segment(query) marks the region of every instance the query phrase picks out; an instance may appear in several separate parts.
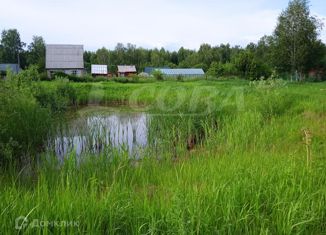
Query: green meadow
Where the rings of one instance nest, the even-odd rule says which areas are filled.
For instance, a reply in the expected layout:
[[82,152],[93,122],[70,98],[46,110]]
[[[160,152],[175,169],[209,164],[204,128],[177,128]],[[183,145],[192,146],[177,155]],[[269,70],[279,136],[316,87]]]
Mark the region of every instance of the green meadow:
[[[1,138],[6,145],[1,146],[2,170],[0,177],[0,221],[2,233],[43,234],[208,234],[326,234],[326,83],[294,83],[281,80],[252,81],[236,80],[155,81],[140,80],[134,83],[105,82],[93,83],[76,83],[64,81],[42,82],[33,82],[22,89],[20,83],[10,84],[7,80],[2,82],[2,97],[0,122],[2,127]],[[66,114],[80,110],[88,106],[108,106],[153,114],[153,118],[149,125],[148,146],[139,159],[129,158],[128,153],[111,148],[98,154],[89,153],[82,156],[71,153],[60,163],[54,154],[41,146],[44,140],[53,133],[54,126],[61,122]],[[154,145],[159,138],[160,144]]]

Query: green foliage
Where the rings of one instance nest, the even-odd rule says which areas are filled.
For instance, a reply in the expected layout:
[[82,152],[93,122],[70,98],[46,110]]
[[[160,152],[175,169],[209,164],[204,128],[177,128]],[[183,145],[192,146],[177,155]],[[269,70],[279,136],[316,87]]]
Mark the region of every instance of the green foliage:
[[154,76],[156,80],[160,81],[164,80],[163,74],[160,70],[156,70],[154,71],[153,71],[152,75]]
[[137,83],[141,82],[141,78],[139,76],[135,75],[134,75],[130,77],[114,77],[112,80],[118,83]]
[[238,74],[238,72],[236,66],[232,63],[226,63],[224,64],[216,62],[213,62],[210,67],[208,71],[207,70],[207,75],[215,77],[221,77],[226,76],[224,77],[234,76]]
[[97,50],[96,53],[96,57],[97,63],[95,64],[108,65],[109,65],[109,51],[105,48],[104,47],[102,48]]
[[40,81],[41,79],[41,74],[38,72],[39,68],[37,65],[31,65],[26,69],[21,71],[16,77],[21,80],[32,81]]
[[51,121],[52,119],[49,110],[41,107],[33,95],[34,91],[34,87],[19,76],[9,75],[5,81],[0,81],[0,124],[1,128],[0,135],[0,165],[7,165],[8,162],[15,163],[25,160],[32,161],[27,156],[31,157],[33,159],[36,153],[42,149],[43,145],[51,126]]
[[92,76],[87,74],[80,76],[72,75],[64,73],[65,72],[58,72],[54,73],[53,76],[56,80],[57,78],[59,79],[64,78],[69,80],[69,81],[81,83],[94,82],[103,82],[108,80],[108,78],[106,77],[92,77]]
[[27,63],[30,65],[37,65],[38,67],[39,72],[44,72],[45,68],[45,43],[44,39],[40,36],[33,36],[32,42],[28,45]]
[[242,76],[248,79],[253,80],[259,79],[262,77],[266,78],[270,76],[271,74],[271,70],[268,65],[256,59],[254,54],[252,52],[248,51],[241,51],[235,59],[235,65],[241,76]]
[[277,26],[274,33],[273,52],[273,62],[281,72],[291,72],[293,76],[297,71],[301,77],[311,69],[311,62],[320,60],[317,55],[314,49],[314,45],[317,41],[318,32],[321,27],[320,21],[316,17],[311,16],[309,8],[309,2],[306,0],[294,0],[290,1],[287,9],[280,14]]
[[178,75],[177,77],[177,81],[183,81],[183,76],[182,75]]
[[77,106],[77,93],[74,87],[72,87],[68,81],[56,81],[54,88],[46,88],[40,85],[39,80],[39,76],[37,66],[32,66],[28,69],[23,71],[19,74],[15,75],[10,72],[7,73],[7,80],[0,80],[0,124],[1,128],[0,135],[0,166],[6,166],[9,164],[17,164],[20,168],[24,161],[34,164],[35,156],[44,149],[48,135],[51,133],[57,115],[67,111],[67,106]]
[[14,63],[18,64],[20,63],[19,58],[19,54],[23,52],[23,48],[26,44],[21,41],[19,32],[15,29],[10,29],[8,30],[3,30],[1,36],[2,57],[3,62],[8,63]]
[[68,110],[67,109],[67,108],[73,106],[77,106],[77,94],[76,89],[70,84],[69,80],[63,79],[58,79],[54,82],[55,86],[56,87],[49,89],[45,88],[47,87],[41,86],[37,86],[35,90],[34,95],[36,99],[41,106],[42,107],[49,108],[53,114],[62,113]]

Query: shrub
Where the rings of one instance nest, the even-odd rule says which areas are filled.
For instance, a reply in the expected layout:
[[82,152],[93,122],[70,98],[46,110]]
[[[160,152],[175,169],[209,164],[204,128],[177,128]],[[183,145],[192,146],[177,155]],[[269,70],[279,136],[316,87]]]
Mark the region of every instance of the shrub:
[[260,77],[264,77],[266,78],[270,76],[272,71],[271,71],[270,67],[263,62],[259,60],[256,59],[253,53],[246,51],[242,51],[244,52],[239,53],[235,59],[235,66],[239,73],[239,74],[248,79],[252,80],[256,80],[262,78]]
[[235,65],[232,63],[227,63],[222,65],[223,69],[223,76],[234,76],[238,74],[238,72]]
[[76,82],[84,83],[89,82],[101,82],[106,81],[109,79],[106,77],[92,77],[92,76],[88,74],[82,75],[84,76],[69,75],[62,72],[56,72],[54,75],[55,79],[60,78],[65,78],[69,80],[69,81]]
[[34,95],[36,99],[42,107],[48,108],[50,109],[52,113],[58,113],[63,112],[67,110],[68,106],[76,106],[77,104],[77,93],[74,87],[72,87],[69,83],[69,81],[63,80],[57,80],[56,82],[57,84],[54,90],[49,90],[39,85],[35,91]]
[[52,79],[48,77],[46,72],[42,72],[41,74],[40,72],[40,81],[51,81]]
[[94,77],[89,77],[87,80],[87,81],[92,82],[101,82],[108,81],[108,77],[100,76],[101,77],[96,77],[92,78]]
[[216,62],[212,62],[212,63],[207,73],[209,76],[214,77],[232,76],[237,75],[238,73],[238,71],[236,67],[233,63],[226,63],[224,64]]
[[44,140],[46,140],[51,126],[51,111],[45,107],[42,107],[33,96],[30,87],[26,86],[22,87],[11,81],[1,81],[0,86],[0,124],[1,128],[0,135],[0,164],[5,165],[11,162],[23,163],[21,161],[26,160],[26,156],[32,157],[45,145]]
[[114,77],[112,80],[119,83],[136,83],[140,82],[140,80],[139,76],[135,76],[131,77]]
[[53,75],[54,79],[58,78],[59,77],[63,78],[67,78],[70,76],[65,73],[60,71],[57,72],[56,71]]
[[38,66],[34,65],[32,65],[27,69],[23,70],[16,76],[18,79],[22,79],[30,81],[40,81],[41,77],[40,73],[38,71]]
[[136,83],[139,82],[140,79],[138,75],[133,75],[132,77],[132,81]]
[[152,71],[154,72],[152,73],[155,78],[155,79],[160,81],[164,80],[163,73],[159,70],[154,70],[156,71]]
[[178,75],[177,77],[177,81],[183,81],[183,76],[182,75]]

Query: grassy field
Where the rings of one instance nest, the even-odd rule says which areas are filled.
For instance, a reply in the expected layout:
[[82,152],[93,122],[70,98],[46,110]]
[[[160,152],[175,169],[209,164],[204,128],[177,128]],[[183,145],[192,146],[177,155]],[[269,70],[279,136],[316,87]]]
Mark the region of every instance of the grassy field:
[[[226,81],[153,82],[123,84],[114,82],[92,83],[71,83],[77,94],[77,103],[81,108],[85,105],[126,105],[152,113],[166,114],[154,123],[167,141],[160,153],[162,157],[158,159],[154,152],[149,151],[141,161],[133,162],[128,156],[114,151],[98,156],[87,156],[77,165],[73,154],[60,167],[55,161],[38,165],[31,171],[14,168],[0,174],[0,230],[2,234],[23,232],[27,234],[73,234],[77,233],[94,234],[102,233],[117,234],[326,234],[326,83],[287,83],[280,81],[250,83],[242,80]],[[189,152],[185,146],[187,135],[198,128],[204,131],[204,138]],[[57,82],[45,82],[40,85],[47,90],[55,89]],[[26,226],[16,226],[15,221],[20,216],[27,217]],[[22,218],[17,223],[22,225]]]

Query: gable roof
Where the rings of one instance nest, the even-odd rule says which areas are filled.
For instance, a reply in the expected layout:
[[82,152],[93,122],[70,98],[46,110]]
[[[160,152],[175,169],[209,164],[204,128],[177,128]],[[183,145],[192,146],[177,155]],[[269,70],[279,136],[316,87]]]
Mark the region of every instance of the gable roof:
[[182,68],[178,69],[156,69],[160,71],[165,75],[172,76],[179,76],[177,75],[186,76],[201,76],[205,75],[203,69],[191,68]]
[[130,73],[137,72],[135,65],[118,65],[118,72],[121,73],[128,73],[128,72]]
[[83,69],[84,67],[83,55],[84,51],[82,45],[71,45],[47,44],[46,47],[46,69]]
[[13,73],[19,73],[21,69],[20,68],[18,64],[0,64],[0,71],[6,72],[8,70],[6,69],[10,69]]
[[98,65],[92,64],[91,67],[91,73],[94,74],[100,74],[107,75],[108,73],[107,65]]

